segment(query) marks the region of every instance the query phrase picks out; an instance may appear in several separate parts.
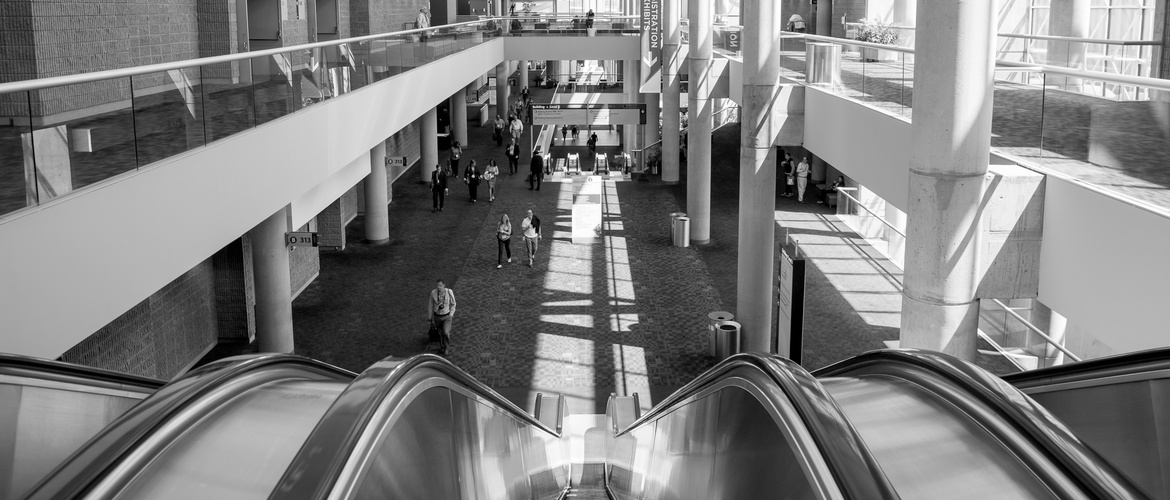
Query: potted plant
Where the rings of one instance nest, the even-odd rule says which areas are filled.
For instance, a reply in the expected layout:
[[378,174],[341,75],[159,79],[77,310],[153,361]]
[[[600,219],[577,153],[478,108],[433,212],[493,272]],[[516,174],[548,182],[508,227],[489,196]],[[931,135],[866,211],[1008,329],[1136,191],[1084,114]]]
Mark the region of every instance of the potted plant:
[[[900,38],[897,30],[891,23],[879,20],[861,19],[857,33],[856,40],[864,42],[886,45],[892,45]],[[862,57],[867,61],[893,61],[897,59],[897,52],[867,47],[861,47]]]

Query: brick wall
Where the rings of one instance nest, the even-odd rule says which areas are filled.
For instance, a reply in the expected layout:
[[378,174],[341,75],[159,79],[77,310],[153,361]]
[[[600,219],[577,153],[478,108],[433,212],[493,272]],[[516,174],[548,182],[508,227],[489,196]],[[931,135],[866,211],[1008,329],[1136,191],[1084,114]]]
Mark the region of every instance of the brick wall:
[[[294,298],[320,274],[320,259],[318,247],[304,246],[302,247],[292,247],[289,257],[290,265],[290,278],[291,284],[290,297]],[[296,231],[309,231],[317,226],[316,221],[312,221]]]
[[207,259],[170,283],[62,355],[61,361],[109,369],[149,377],[168,379],[178,374],[216,343],[217,335],[216,308],[212,259]]
[[237,343],[248,343],[254,340],[256,331],[254,307],[256,301],[252,250],[250,233],[245,233],[241,238],[234,241],[212,256],[214,270],[218,339],[222,341]]

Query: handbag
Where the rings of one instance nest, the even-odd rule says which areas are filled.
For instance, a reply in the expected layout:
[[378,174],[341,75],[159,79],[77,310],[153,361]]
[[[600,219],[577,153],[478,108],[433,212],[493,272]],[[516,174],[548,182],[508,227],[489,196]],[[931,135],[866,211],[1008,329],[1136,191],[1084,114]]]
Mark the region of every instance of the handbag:
[[429,321],[428,342],[439,342],[441,339],[441,335],[439,329],[437,325],[434,321]]
[[794,177],[790,175],[791,176],[787,176],[787,185],[794,185],[795,183],[794,181]]

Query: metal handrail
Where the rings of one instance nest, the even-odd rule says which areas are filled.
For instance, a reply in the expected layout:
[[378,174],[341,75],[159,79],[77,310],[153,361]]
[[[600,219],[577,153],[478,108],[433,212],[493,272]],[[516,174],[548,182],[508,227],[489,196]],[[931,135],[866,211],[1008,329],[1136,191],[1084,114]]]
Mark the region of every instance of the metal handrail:
[[1156,40],[1118,40],[1075,37],[1046,35],[1003,33],[997,33],[998,37],[1042,40],[1051,41],[1061,41],[1087,43],[1110,45],[1135,46],[1161,46],[1163,42]]
[[1051,345],[1055,347],[1075,362],[1081,361],[1081,358],[1077,356],[1037,327],[1032,324],[1001,301],[997,299],[989,299],[994,303],[1034,333],[1038,335]]
[[864,209],[882,223],[904,238],[906,237],[906,234],[899,230],[894,226],[883,218],[871,210],[854,197],[848,194],[848,191],[857,188],[838,186],[838,193],[855,202],[859,206]]
[[427,32],[446,31],[455,28],[477,25],[485,25],[494,20],[504,18],[492,18],[480,20],[365,36],[260,50],[148,65],[67,75],[0,84],[0,94],[35,90],[46,88],[86,83],[117,78],[131,77],[139,75],[213,64],[227,63],[241,60],[325,47],[364,42],[380,39]]

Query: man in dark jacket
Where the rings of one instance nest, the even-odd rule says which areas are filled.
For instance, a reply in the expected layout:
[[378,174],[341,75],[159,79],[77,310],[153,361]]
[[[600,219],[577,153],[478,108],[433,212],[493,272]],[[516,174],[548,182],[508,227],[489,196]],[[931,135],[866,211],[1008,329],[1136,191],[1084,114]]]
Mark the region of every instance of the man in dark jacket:
[[510,175],[518,172],[518,162],[520,157],[519,150],[519,146],[514,139],[509,142],[506,151],[506,155],[509,161],[509,171]]
[[440,165],[436,165],[435,169],[432,173],[431,180],[431,186],[433,201],[433,207],[432,212],[441,211],[443,207],[447,188],[448,177],[444,168]]
[[544,160],[539,146],[533,151],[530,166],[530,177],[529,181],[531,190],[533,189],[533,185],[535,185],[535,190],[540,190],[541,179],[543,175],[544,165]]

